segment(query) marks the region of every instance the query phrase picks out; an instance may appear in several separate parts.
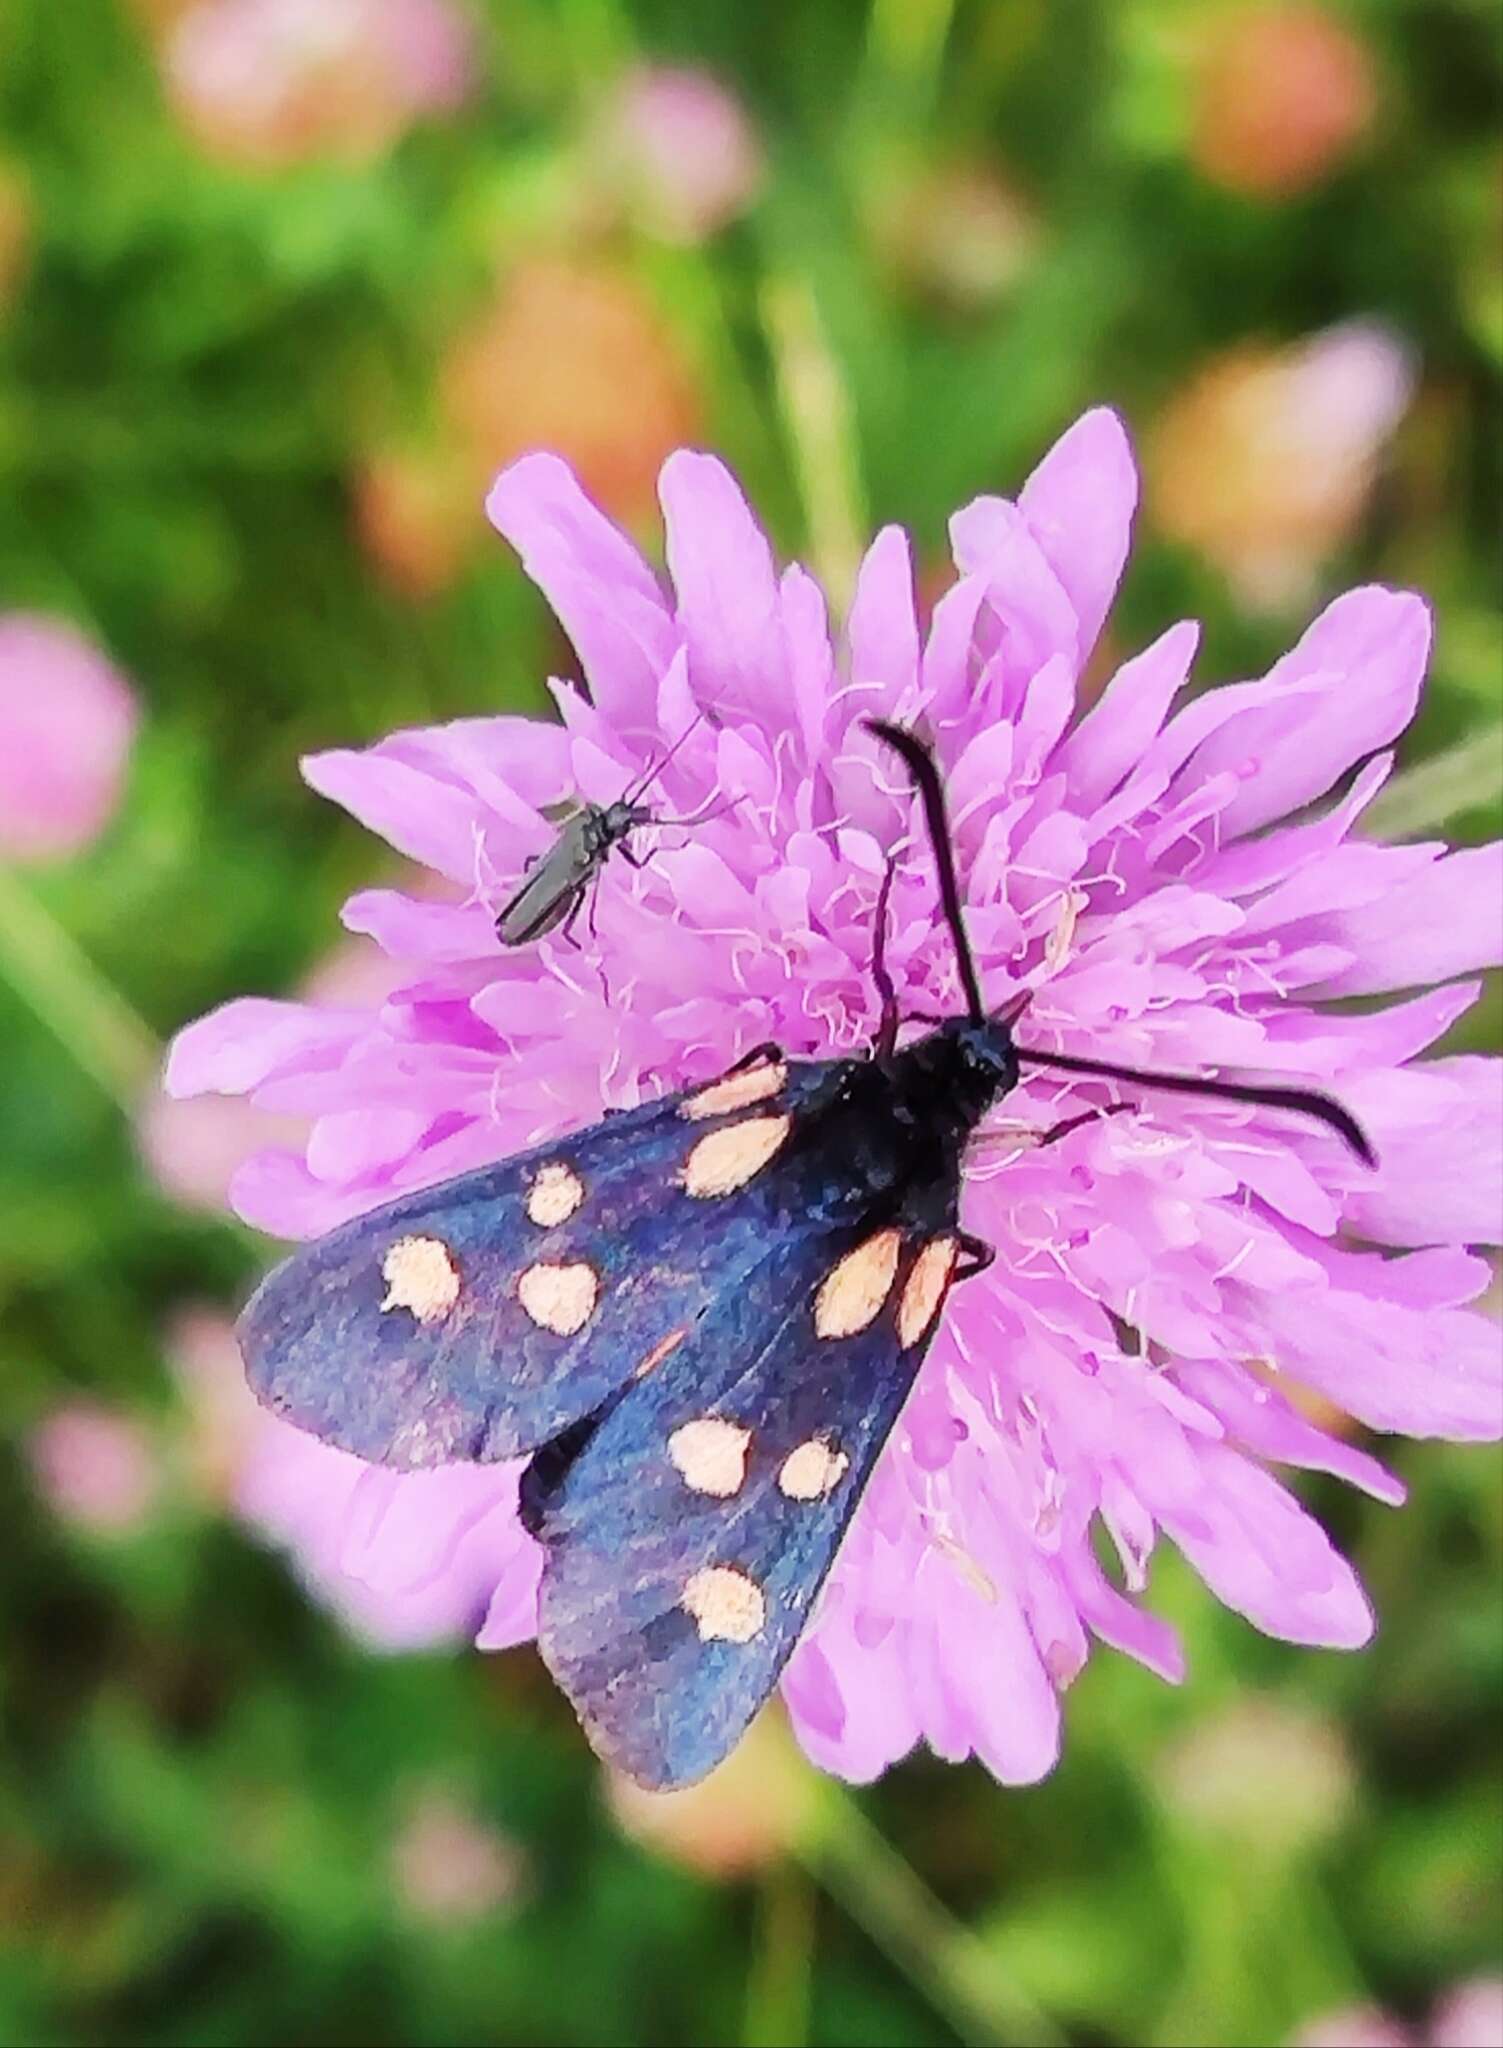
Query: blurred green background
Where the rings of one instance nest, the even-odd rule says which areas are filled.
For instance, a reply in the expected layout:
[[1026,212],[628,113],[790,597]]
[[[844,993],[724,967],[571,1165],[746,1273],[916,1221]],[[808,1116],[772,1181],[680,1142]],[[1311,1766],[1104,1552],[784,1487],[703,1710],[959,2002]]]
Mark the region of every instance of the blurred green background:
[[[1490,1451],[1396,1446],[1413,1499],[1401,1516],[1316,1482],[1307,1491],[1360,1564],[1383,1621],[1376,1647],[1355,1659],[1266,1643],[1161,1558],[1151,1598],[1187,1632],[1192,1678],[1178,1693],[1103,1651],[1070,1695],[1065,1762],[1045,1785],[1004,1793],[980,1771],[915,1759],[860,1796],[814,1782],[772,1724],[718,1795],[649,1816],[616,1803],[530,1654],[366,1653],[225,1510],[226,1476],[167,1354],[181,1309],[234,1305],[265,1250],[213,1212],[216,1165],[146,1110],[160,1040],[224,996],[295,989],[330,950],[338,904],[385,856],[297,781],[298,753],[441,717],[542,704],[540,678],[568,657],[479,508],[486,479],[513,452],[549,441],[650,545],[654,469],[680,439],[716,446],[738,469],[784,550],[811,556],[839,593],[867,525],[901,519],[936,576],[947,512],[977,490],[1009,490],[1076,411],[1107,400],[1128,416],[1148,472],[1138,550],[1111,632],[1120,654],[1188,611],[1208,621],[1203,677],[1257,673],[1330,593],[1365,576],[1419,585],[1439,610],[1434,679],[1387,822],[1472,839],[1493,829],[1501,761],[1497,504],[1503,479],[1503,14],[1488,0],[1242,7],[1077,0],[473,0],[443,77],[380,55],[374,16],[404,0],[6,0],[0,26],[0,600],[71,619],[130,679],[143,713],[123,798],[103,836],[68,860],[0,868],[0,1387],[7,1531],[0,1566],[0,2039],[20,2043],[1284,2042],[1338,2008],[1381,2007],[1421,2034],[1451,1986],[1503,1960],[1503,1484]],[[45,1432],[59,1411],[86,1421],[71,1458]],[[1458,1042],[1497,1039],[1496,988]]]

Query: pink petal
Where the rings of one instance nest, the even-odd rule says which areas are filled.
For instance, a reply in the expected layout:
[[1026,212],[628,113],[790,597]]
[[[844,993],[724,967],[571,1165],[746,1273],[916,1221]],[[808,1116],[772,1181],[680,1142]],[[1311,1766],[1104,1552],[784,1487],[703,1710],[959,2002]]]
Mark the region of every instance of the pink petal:
[[400,851],[460,884],[473,884],[477,878],[477,855],[487,850],[487,832],[496,830],[487,810],[472,793],[374,749],[361,752],[340,749],[305,757],[301,767],[305,779],[313,789],[339,804]]
[[1301,928],[1301,939],[1338,945],[1354,953],[1354,964],[1321,987],[1323,997],[1362,995],[1419,986],[1503,962],[1503,841],[1487,845],[1460,851],[1434,863],[1368,906],[1309,920]]
[[890,701],[894,702],[916,685],[919,662],[919,632],[914,602],[912,560],[907,536],[901,527],[889,525],[878,534],[862,561],[847,624],[851,681],[883,683]]
[[1079,622],[1078,644],[1082,660],[1094,643],[1118,586],[1127,555],[1138,492],[1137,473],[1127,433],[1119,416],[1107,408],[1096,408],[1075,422],[1039,463],[1019,494],[1019,507],[1073,605]]
[[624,728],[652,727],[657,680],[671,660],[678,641],[675,626],[654,577],[633,546],[587,497],[566,463],[549,453],[524,456],[501,473],[488,496],[487,511],[493,523],[519,554],[526,574],[541,588],[577,651],[596,706]]
[[163,1084],[167,1094],[178,1098],[207,1093],[249,1094],[272,1075],[335,1066],[364,1027],[348,1013],[298,1003],[259,998],[240,998],[222,1005],[180,1032],[170,1047]]
[[1392,741],[1411,722],[1423,678],[1431,639],[1429,610],[1417,596],[1369,585],[1346,594],[1332,603],[1266,677],[1257,705],[1227,722],[1199,746],[1189,772],[1201,780],[1229,770],[1242,778],[1242,792],[1223,814],[1224,835],[1236,838],[1285,815],[1323,794],[1354,761]]
[[1378,1151],[1383,1172],[1375,1185],[1348,1196],[1344,1210],[1353,1230],[1377,1242],[1402,1246],[1498,1243],[1503,1232],[1503,1061],[1474,1056],[1433,1061],[1406,1072],[1350,1076],[1343,1085],[1344,1100],[1365,1126]]
[[1197,623],[1185,621],[1169,629],[1144,652],[1125,663],[1111,679],[1098,703],[1089,711],[1063,745],[1058,764],[1066,772],[1075,806],[1085,812],[1106,799],[1138,764],[1149,742],[1157,736],[1175,694],[1185,685],[1201,634]]
[[771,550],[732,474],[713,456],[680,449],[664,464],[658,484],[665,523],[667,556],[676,595],[678,623],[687,645],[694,688],[702,702],[723,710],[734,706],[765,717],[782,668],[782,646],[778,623],[778,591]]
[[1282,1486],[1235,1451],[1216,1444],[1202,1444],[1198,1458],[1204,1484],[1192,1500],[1155,1499],[1155,1512],[1162,1525],[1220,1600],[1267,1633],[1287,1641],[1336,1648],[1358,1648],[1370,1639],[1374,1625],[1372,1610],[1349,1563],[1337,1552],[1324,1531]]

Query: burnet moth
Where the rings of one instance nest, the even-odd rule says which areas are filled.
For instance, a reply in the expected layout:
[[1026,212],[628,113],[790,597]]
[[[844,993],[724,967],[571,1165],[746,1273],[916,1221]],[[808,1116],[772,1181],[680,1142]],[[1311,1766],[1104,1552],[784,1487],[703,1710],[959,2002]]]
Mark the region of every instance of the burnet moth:
[[[402,1469],[525,1457],[522,1517],[545,1551],[538,1629],[540,1652],[601,1754],[646,1787],[694,1782],[726,1756],[772,1689],[798,1640],[941,1320],[948,1291],[996,1256],[959,1222],[963,1155],[981,1120],[1030,1065],[1246,1103],[1323,1121],[1371,1164],[1365,1135],[1342,1106],[1314,1092],[1154,1073],[1020,1046],[1013,1033],[1021,1005],[988,1015],[965,931],[939,776],[927,745],[906,730],[874,720],[869,727],[903,758],[921,796],[967,1010],[900,1046],[900,1016],[884,957],[887,876],[878,905],[872,969],[883,1017],[867,1056],[797,1061],[765,1046],[722,1075],[362,1216],[287,1259],[262,1282],[238,1325],[249,1378],[260,1399],[294,1424],[364,1459]],[[1045,1144],[1085,1120],[1077,1115],[1042,1135]]]

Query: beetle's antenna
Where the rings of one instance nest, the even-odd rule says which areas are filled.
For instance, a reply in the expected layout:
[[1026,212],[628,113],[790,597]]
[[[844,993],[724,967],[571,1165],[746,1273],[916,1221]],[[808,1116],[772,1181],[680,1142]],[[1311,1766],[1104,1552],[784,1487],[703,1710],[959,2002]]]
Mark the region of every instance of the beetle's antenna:
[[639,782],[629,787],[620,800],[629,803],[635,803],[672,760],[682,746],[703,720],[704,714],[700,712],[696,714],[690,723],[660,758],[646,770]]
[[862,721],[865,727],[890,746],[904,759],[921,797],[936,864],[943,912],[955,947],[962,986],[972,1021],[979,1024],[987,1022],[978,976],[964,924],[962,903],[957,880],[941,781],[929,746],[907,729],[884,720],[871,718]]
[[1317,1091],[1223,1081],[1187,1075],[1142,1070],[1072,1055],[1035,1051],[1019,1046],[1015,1048],[1019,1062],[1134,1083],[1170,1092],[1218,1098],[1310,1116],[1334,1130],[1365,1165],[1376,1168],[1378,1161],[1374,1148],[1355,1118],[1337,1101]]

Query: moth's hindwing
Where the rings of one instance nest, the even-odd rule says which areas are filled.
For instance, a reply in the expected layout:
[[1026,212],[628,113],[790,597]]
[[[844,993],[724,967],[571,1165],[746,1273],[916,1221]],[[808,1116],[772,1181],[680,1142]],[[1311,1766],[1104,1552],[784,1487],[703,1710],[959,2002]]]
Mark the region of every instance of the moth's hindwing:
[[939,1318],[953,1263],[953,1190],[932,1190],[935,1229],[824,1229],[808,1216],[796,1220],[739,1287],[722,1294],[689,1335],[609,1409],[569,1464],[532,1487],[530,1522],[546,1547],[538,1646],[600,1753],[646,1787],[667,1788],[695,1781],[726,1756],[768,1694],[804,1628],[868,1478],[898,1416]]
[[788,1197],[783,1171],[848,1063],[808,1062],[764,1067],[609,1118],[573,1136],[402,1199],[344,1225],[277,1266],[253,1296],[238,1325],[249,1381],[261,1400],[294,1424],[365,1459],[401,1468],[505,1458],[531,1451],[595,1410],[724,1293],[735,1291],[785,1226]]

